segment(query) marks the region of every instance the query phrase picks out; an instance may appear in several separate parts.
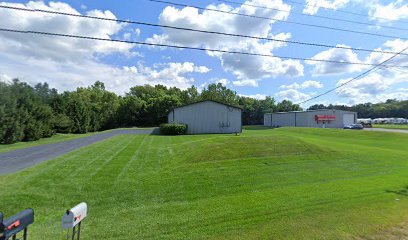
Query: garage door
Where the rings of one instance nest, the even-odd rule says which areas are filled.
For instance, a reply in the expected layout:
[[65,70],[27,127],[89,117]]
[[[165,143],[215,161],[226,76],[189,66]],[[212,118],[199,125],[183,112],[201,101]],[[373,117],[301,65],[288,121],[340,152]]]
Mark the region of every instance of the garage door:
[[346,125],[354,124],[355,123],[354,120],[354,114],[344,114],[343,117],[343,124]]

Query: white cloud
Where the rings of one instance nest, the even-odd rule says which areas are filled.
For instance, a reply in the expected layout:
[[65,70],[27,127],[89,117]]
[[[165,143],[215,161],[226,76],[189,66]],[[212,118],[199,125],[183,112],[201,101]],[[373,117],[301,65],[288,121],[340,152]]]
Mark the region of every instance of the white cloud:
[[[194,73],[202,74],[211,70],[204,66],[197,66],[191,62],[177,63],[167,63],[150,67],[139,64],[135,66],[122,67],[106,64],[101,61],[101,56],[116,54],[132,57],[138,56],[136,52],[132,50],[136,45],[123,43],[95,41],[57,37],[35,35],[4,33],[0,33],[0,50],[1,54],[0,63],[0,79],[18,78],[31,84],[42,82],[48,82],[50,86],[62,90],[72,90],[79,86],[88,86],[99,80],[105,83],[107,89],[122,94],[132,86],[147,84],[158,84],[188,88],[195,79],[190,75]],[[24,30],[33,30],[91,36],[105,38],[110,38],[114,36],[122,36],[127,39],[140,34],[140,30],[136,29],[129,35],[123,32],[125,25],[110,21],[101,21],[35,12],[13,11],[0,8],[0,27]],[[25,4],[13,3],[0,3],[4,5],[65,12],[76,14],[81,14],[67,3],[55,2],[31,1]],[[116,18],[111,11],[89,10],[85,15],[112,18]]]
[[11,83],[12,81],[12,77],[9,76],[5,74],[0,74],[0,82]]
[[290,85],[282,85],[278,88],[283,89],[298,89],[315,88],[323,88],[324,86],[321,82],[317,81],[316,81],[308,80],[310,81],[306,81],[300,84],[296,83],[294,83]]
[[244,94],[238,94],[239,96],[244,97],[254,98],[255,99],[262,100],[266,99],[267,95],[263,94],[252,94],[248,95]]
[[375,19],[382,22],[389,21],[394,21],[408,18],[408,5],[401,0],[397,0],[397,1],[389,3],[388,5],[384,5],[380,3],[376,3],[370,7],[369,15]]
[[[346,72],[351,73],[359,71],[363,69],[362,65],[350,64],[336,63],[326,62],[308,61],[304,61],[308,64],[314,66],[314,68],[312,71],[312,75],[316,76],[325,75],[335,75],[342,74]],[[359,59],[357,54],[350,49],[332,48],[321,52],[312,57],[312,59],[317,59],[333,61],[345,62],[362,63]],[[348,48],[350,46],[342,45],[338,45],[339,46]]]
[[304,9],[303,8],[303,13],[306,13],[312,15],[316,14],[320,8],[328,9],[332,9],[335,10],[343,7],[349,3],[349,0],[331,0],[333,1],[327,0],[306,0],[306,5]]
[[258,82],[256,80],[246,79],[245,80],[241,80],[233,81],[233,85],[239,87],[246,87],[244,86],[251,87],[256,87],[258,86]]
[[[348,100],[349,104],[361,103],[366,102],[379,102],[384,101],[387,99],[394,98],[402,100],[408,99],[408,91],[404,91],[404,88],[395,88],[394,86],[400,84],[404,84],[408,83],[408,72],[404,73],[398,72],[394,70],[383,70],[379,72],[372,73],[363,78],[354,81],[336,90],[336,94],[340,97]],[[337,82],[337,86],[338,86],[350,80],[351,79],[343,79]]]
[[[404,41],[400,39],[386,41],[381,47],[374,49],[380,52],[371,52],[364,60],[360,60],[357,54],[350,49],[342,49],[332,48],[321,52],[315,55],[312,59],[318,59],[345,62],[349,62],[374,65],[382,62],[393,56],[393,54],[385,54],[380,51],[385,51],[397,53],[408,47],[408,40]],[[369,68],[372,66],[368,65],[346,64],[325,62],[305,61],[308,65],[314,66],[312,73],[313,76],[336,75],[347,74],[361,71]],[[408,65],[408,55],[399,55],[385,64],[385,65],[406,66]],[[349,47],[345,45],[338,45],[336,46]],[[408,54],[408,50],[403,53]]]
[[223,86],[227,86],[230,82],[230,81],[224,78],[222,79],[216,80],[217,85],[219,83],[221,83]]
[[311,95],[304,93],[301,92],[295,89],[288,89],[286,90],[280,91],[275,94],[275,95],[278,99],[285,100],[289,100],[295,103],[300,102],[306,100],[311,97]]
[[[108,54],[117,53],[128,54],[130,49],[135,46],[131,44],[101,41],[95,41],[71,38],[13,33],[4,33],[0,33],[1,51],[13,52],[15,54],[25,55],[31,58],[46,59],[62,62],[72,61],[75,62],[80,62],[84,57],[89,59],[98,54]],[[50,14],[37,12],[14,11],[6,9],[0,9],[0,27],[24,30],[31,30],[61,33],[76,35],[83,35],[104,38],[109,38],[114,35],[119,33],[125,25],[119,23],[108,21],[96,21],[91,19],[75,18],[67,16]],[[31,1],[26,4],[12,3],[0,3],[2,5],[12,6],[17,7],[39,9],[51,11],[58,11],[76,14],[81,14],[69,5],[61,2],[50,2],[48,5],[41,1]],[[111,11],[90,10],[85,15],[109,18],[117,18]]]
[[[226,32],[234,34],[242,34],[262,37],[269,36],[283,40],[290,39],[291,33],[281,33],[274,35],[271,34],[273,24],[276,20],[243,18],[240,16],[228,14],[220,14],[216,12],[205,10],[199,13],[198,9],[190,7],[179,9],[172,7],[166,7],[161,14],[159,19],[161,24],[210,31]],[[258,86],[257,81],[266,78],[271,78],[279,76],[296,77],[303,75],[303,66],[299,61],[289,60],[283,60],[279,58],[264,57],[222,53],[207,52],[208,55],[219,59],[224,70],[230,72],[236,76],[238,80],[234,84],[241,86]],[[155,34],[146,40],[151,43],[165,43],[195,47],[201,47],[231,51],[238,51],[262,54],[273,54],[273,50],[286,46],[283,42],[264,41],[253,39],[232,37],[223,35],[199,33],[169,29],[163,29],[164,34],[160,35]],[[256,8],[248,6],[242,6],[235,8],[225,4],[209,5],[208,8],[259,16],[284,20],[288,18],[289,12],[280,12],[265,8]],[[277,8],[290,11],[291,7],[280,0],[249,0],[245,3],[272,8]]]

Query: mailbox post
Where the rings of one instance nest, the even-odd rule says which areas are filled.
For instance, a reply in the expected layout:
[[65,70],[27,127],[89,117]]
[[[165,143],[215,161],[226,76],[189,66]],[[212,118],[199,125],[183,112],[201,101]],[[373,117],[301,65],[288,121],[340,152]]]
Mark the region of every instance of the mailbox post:
[[[78,240],[80,239],[81,227],[81,223],[84,218],[86,218],[87,214],[87,204],[83,202],[73,208],[69,210],[66,211],[62,218],[62,229],[68,229],[67,232],[67,239],[72,238],[70,239],[74,240],[76,235]],[[78,226],[78,230],[76,232],[76,226]],[[72,234],[70,230],[70,229],[72,229]],[[71,237],[69,236],[71,233]]]
[[[3,240],[7,240],[12,237],[13,240],[17,238],[17,234],[21,232],[23,232],[23,240],[27,239],[28,226],[34,223],[34,210],[29,208],[21,212],[8,218],[2,222],[4,227],[3,228],[4,232],[3,234],[3,238],[0,237],[0,239]],[[1,237],[1,229],[0,231],[0,235]]]
[[0,212],[0,240],[4,240],[4,230],[5,230],[3,222],[3,214],[4,213]]

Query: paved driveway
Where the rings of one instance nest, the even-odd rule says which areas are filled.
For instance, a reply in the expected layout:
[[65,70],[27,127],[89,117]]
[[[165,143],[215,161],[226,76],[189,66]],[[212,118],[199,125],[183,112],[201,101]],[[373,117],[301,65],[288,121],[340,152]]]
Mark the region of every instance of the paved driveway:
[[374,131],[387,132],[402,133],[408,133],[408,130],[398,129],[393,129],[377,128],[364,128],[364,130],[369,131]]
[[152,134],[155,129],[143,130],[132,129],[130,130],[115,130],[94,135],[77,139],[70,140],[62,142],[55,143],[20,149],[15,150],[10,152],[0,153],[0,174],[12,173],[34,165],[44,161],[52,159],[64,154],[72,151],[106,139],[120,134]]

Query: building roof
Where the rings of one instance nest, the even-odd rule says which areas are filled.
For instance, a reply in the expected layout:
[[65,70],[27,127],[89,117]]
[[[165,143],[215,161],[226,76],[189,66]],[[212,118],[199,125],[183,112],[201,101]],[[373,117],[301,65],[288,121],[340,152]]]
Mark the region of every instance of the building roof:
[[174,109],[170,109],[172,110],[188,106],[200,103],[207,102],[212,102],[216,103],[230,107],[235,108],[240,110],[244,109],[243,108],[236,106],[235,106],[228,104],[223,103],[219,101],[211,100],[202,100],[200,101],[199,101],[188,104],[173,108]]
[[299,113],[308,112],[325,111],[342,111],[344,112],[357,113],[355,112],[345,110],[335,109],[316,109],[318,110],[313,110],[297,111],[281,112],[265,113],[268,114],[277,114],[294,113]]

